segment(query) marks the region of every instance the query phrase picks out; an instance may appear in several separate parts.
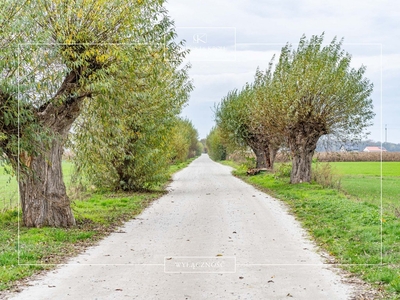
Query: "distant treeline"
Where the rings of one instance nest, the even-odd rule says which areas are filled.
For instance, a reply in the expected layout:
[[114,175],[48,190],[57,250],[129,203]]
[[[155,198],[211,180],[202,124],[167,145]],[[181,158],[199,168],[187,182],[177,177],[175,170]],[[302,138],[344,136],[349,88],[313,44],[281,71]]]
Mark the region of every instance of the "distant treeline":
[[316,159],[321,162],[344,162],[367,161],[375,161],[396,162],[400,161],[400,152],[381,152],[383,153],[377,152],[319,152],[314,155],[314,159]]
[[339,151],[344,148],[349,152],[360,152],[364,150],[368,146],[372,146],[383,147],[389,152],[400,152],[400,144],[391,143],[387,142],[382,143],[378,141],[378,142],[371,140],[367,140],[354,143],[345,143],[337,141],[329,141],[320,139],[317,145],[316,152],[335,152]]

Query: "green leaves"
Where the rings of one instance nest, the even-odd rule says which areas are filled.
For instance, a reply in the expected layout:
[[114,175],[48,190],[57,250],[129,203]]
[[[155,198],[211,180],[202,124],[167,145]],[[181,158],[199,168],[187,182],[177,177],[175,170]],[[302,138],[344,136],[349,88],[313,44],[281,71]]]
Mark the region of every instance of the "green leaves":
[[[177,121],[177,116],[188,99],[189,93],[193,87],[188,79],[187,67],[178,67],[185,53],[172,39],[174,35],[174,28],[162,9],[156,12],[160,20],[154,23],[142,23],[140,27],[141,35],[137,37],[139,43],[125,45],[120,49],[123,57],[118,66],[108,77],[107,86],[90,101],[84,103],[83,112],[74,127],[74,133],[71,137],[70,145],[76,155],[74,160],[78,177],[84,184],[93,184],[98,187],[116,190],[134,190],[149,189],[165,179],[168,175],[168,166],[172,159],[177,158],[176,133],[183,134],[190,131],[179,125],[182,121]],[[189,121],[190,129],[194,130],[194,141],[184,139],[182,160],[187,158],[191,144],[197,145],[197,133]]]
[[221,160],[225,160],[227,155],[227,151],[225,146],[223,145],[221,137],[221,133],[219,127],[214,127],[207,136],[206,143],[209,156],[214,160],[218,161]]
[[198,132],[194,127],[190,120],[178,118],[176,121],[171,133],[170,148],[171,146],[171,157],[172,161],[177,162],[182,162],[189,158],[195,157],[200,151],[198,143]]
[[343,40],[338,41],[335,37],[330,44],[323,46],[324,34],[312,36],[309,40],[303,35],[296,50],[289,43],[282,48],[279,59],[273,71],[273,57],[265,73],[257,69],[253,83],[247,83],[240,91],[236,90],[231,91],[221,101],[216,110],[216,122],[225,145],[233,145],[233,149],[245,145],[253,148],[276,150],[280,147],[289,147],[295,160],[297,156],[298,166],[306,166],[303,171],[293,170],[296,174],[300,174],[299,182],[309,181],[311,177],[301,178],[302,174],[310,173],[310,155],[312,156],[319,138],[325,135],[335,135],[341,140],[347,139],[352,140],[360,139],[365,129],[369,125],[374,115],[370,96],[374,87],[368,79],[364,78],[365,66],[355,69],[350,67],[351,55],[341,49]]
[[284,122],[289,129],[304,123],[312,124],[312,130],[319,131],[319,135],[332,134],[342,134],[340,129],[351,129],[351,135],[359,135],[374,116],[370,97],[373,85],[364,77],[365,69],[363,65],[357,70],[350,67],[351,55],[341,49],[343,40],[338,42],[336,38],[326,46],[322,46],[324,35],[313,36],[308,40],[303,36],[296,51],[289,46],[284,47],[281,52],[281,57],[274,73],[273,88],[279,90],[277,101],[283,104],[278,110],[284,118]]

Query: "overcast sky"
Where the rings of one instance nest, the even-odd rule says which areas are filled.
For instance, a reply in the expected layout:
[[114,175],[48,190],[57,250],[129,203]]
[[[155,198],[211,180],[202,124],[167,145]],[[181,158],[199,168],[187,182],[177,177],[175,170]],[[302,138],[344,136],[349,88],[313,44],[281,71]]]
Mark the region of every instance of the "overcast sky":
[[352,66],[358,69],[363,63],[367,68],[365,76],[374,83],[374,91],[372,97],[376,115],[373,126],[368,129],[372,134],[368,138],[378,141],[385,141],[384,126],[388,127],[387,138],[388,142],[400,143],[400,5],[397,1],[339,0],[326,0],[322,1],[312,0],[256,0],[169,0],[166,6],[175,24],[179,39],[185,39],[192,52],[187,58],[192,66],[190,73],[195,87],[188,105],[184,110],[182,115],[188,117],[199,131],[199,137],[204,139],[214,124],[213,106],[231,89],[240,88],[247,82],[251,82],[257,66],[265,70],[274,53],[278,54],[282,46],[289,42],[295,47],[303,33],[308,37],[325,32],[325,42],[328,43],[336,36],[344,39],[343,49],[352,54]]

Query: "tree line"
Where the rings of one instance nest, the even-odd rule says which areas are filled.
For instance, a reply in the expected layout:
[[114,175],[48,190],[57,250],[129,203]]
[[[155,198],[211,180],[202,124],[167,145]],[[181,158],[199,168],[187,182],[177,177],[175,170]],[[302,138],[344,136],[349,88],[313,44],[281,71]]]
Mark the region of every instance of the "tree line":
[[339,151],[344,148],[346,150],[351,152],[355,151],[359,152],[364,150],[366,147],[371,146],[381,147],[385,148],[389,152],[400,152],[400,144],[393,143],[387,142],[382,142],[371,140],[366,140],[356,141],[352,143],[344,143],[340,141],[326,141],[320,139],[317,145],[316,151],[321,152],[335,152]]
[[75,156],[76,178],[80,181],[115,190],[137,190],[150,188],[167,176],[167,166],[172,161],[182,161],[199,151],[197,132],[190,121],[178,117],[193,87],[188,75],[189,66],[182,64],[186,53],[181,42],[177,42],[173,21],[169,17],[162,0],[116,1],[92,0],[39,0],[35,1],[1,1],[0,6],[0,153],[18,176],[21,205],[24,225],[31,227],[52,226],[68,227],[75,223],[62,175],[62,155],[65,147],[71,148]]
[[287,150],[292,158],[291,183],[309,182],[311,178],[311,165],[314,152],[321,137],[332,137],[341,141],[359,141],[364,135],[366,127],[370,126],[374,115],[371,95],[374,85],[364,76],[366,69],[365,65],[357,69],[351,67],[351,55],[342,49],[343,40],[334,39],[327,45],[323,45],[324,35],[315,35],[308,39],[303,34],[296,49],[288,43],[282,48],[277,62],[272,58],[267,69],[263,71],[257,68],[253,82],[245,84],[242,88],[229,91],[216,107],[215,112],[216,127],[211,131],[207,139],[210,156],[215,159],[224,159],[227,151],[240,148],[250,148],[256,157],[256,168],[273,169],[275,157],[278,151]]

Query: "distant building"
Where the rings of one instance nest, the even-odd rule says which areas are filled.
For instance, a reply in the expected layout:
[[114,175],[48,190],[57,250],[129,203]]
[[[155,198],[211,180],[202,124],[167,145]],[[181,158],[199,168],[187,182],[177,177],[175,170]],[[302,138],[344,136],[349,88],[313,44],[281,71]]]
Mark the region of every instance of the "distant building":
[[368,146],[362,151],[367,152],[387,152],[387,151],[384,147],[372,146]]
[[359,152],[358,148],[353,146],[347,145],[342,145],[339,150],[341,152]]

